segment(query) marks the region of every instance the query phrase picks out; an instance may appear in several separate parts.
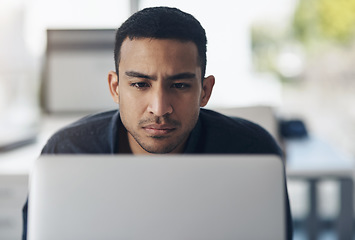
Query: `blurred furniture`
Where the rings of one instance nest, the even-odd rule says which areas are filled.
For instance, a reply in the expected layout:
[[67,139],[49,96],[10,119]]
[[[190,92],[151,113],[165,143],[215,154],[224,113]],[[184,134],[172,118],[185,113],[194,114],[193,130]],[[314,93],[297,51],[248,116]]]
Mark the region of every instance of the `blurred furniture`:
[[51,29],[47,31],[47,45],[43,84],[42,94],[43,96],[42,103],[46,111],[52,113],[95,112],[113,108],[117,108],[110,96],[107,79],[108,71],[115,70],[114,57],[114,53],[115,29]]
[[340,206],[339,213],[335,220],[336,226],[336,234],[339,239],[353,239],[354,202],[353,197],[354,192],[353,181],[354,168],[352,160],[343,155],[334,149],[327,143],[313,136],[285,140],[285,149],[287,153],[287,159],[286,163],[287,177],[290,179],[304,180],[308,182],[309,186],[309,212],[306,221],[308,235],[309,239],[318,239],[321,230],[320,225],[321,220],[318,211],[319,197],[317,193],[317,186],[321,181],[331,179],[340,183]]
[[234,116],[244,118],[258,124],[267,130],[277,141],[284,151],[286,158],[286,170],[287,178],[291,180],[299,180],[306,181],[309,186],[309,212],[306,220],[307,230],[307,234],[310,240],[317,239],[321,231],[320,224],[321,220],[317,211],[319,202],[319,197],[317,193],[317,187],[318,183],[324,180],[332,179],[340,183],[340,212],[335,220],[336,224],[336,231],[339,239],[352,239],[354,234],[353,229],[354,218],[353,181],[354,168],[352,160],[344,156],[322,140],[308,134],[306,127],[302,121],[298,119],[290,120],[286,121],[278,119],[272,107],[268,106],[250,106],[248,107],[228,108],[214,109],[217,111],[230,116]]
[[279,132],[278,125],[279,125],[277,117],[273,107],[267,106],[257,105],[259,106],[234,107],[236,108],[220,108],[212,109],[223,114],[230,116],[243,118],[255,123],[261,126],[270,133],[279,144],[281,147],[282,144]]
[[0,174],[0,239],[5,240],[10,240],[21,239],[22,227],[22,207],[26,198],[27,192],[28,178],[27,174]]

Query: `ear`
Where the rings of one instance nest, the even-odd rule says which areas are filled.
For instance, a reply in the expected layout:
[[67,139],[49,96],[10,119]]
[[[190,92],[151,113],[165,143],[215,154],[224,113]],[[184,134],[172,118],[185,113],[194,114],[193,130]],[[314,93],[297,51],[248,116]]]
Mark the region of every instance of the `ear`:
[[212,75],[209,76],[203,80],[201,96],[200,103],[200,107],[202,107],[206,106],[211,96],[214,84],[215,84],[215,77]]
[[119,84],[118,80],[118,76],[115,71],[110,71],[108,74],[108,80],[110,92],[113,99],[118,105],[119,103],[119,97],[118,84]]

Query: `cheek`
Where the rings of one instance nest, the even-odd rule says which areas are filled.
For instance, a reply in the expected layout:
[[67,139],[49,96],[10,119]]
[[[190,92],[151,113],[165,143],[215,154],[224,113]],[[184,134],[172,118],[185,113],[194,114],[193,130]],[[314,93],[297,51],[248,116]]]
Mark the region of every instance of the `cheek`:
[[144,99],[143,101],[141,97],[138,97],[130,92],[124,89],[120,89],[119,103],[119,107],[121,114],[128,122],[131,120],[133,121],[136,117],[134,117],[138,115],[143,111],[144,107]]
[[131,87],[126,84],[127,85],[120,85],[118,89],[119,91],[120,106],[121,105],[128,106],[132,107],[139,106],[139,102],[141,101],[141,97],[138,96],[135,92],[136,91],[132,91],[132,87]]
[[186,118],[188,118],[188,116],[192,116],[196,114],[195,113],[199,111],[200,105],[200,99],[199,95],[195,94],[194,95],[181,97],[177,99],[176,99],[174,108],[176,113],[178,113],[181,117]]

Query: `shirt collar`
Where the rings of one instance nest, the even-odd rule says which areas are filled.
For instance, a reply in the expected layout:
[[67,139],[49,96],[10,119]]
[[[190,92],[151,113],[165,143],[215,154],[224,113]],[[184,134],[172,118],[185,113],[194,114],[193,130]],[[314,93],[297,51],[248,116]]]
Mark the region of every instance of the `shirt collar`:
[[119,129],[122,125],[118,109],[114,114],[112,118],[110,123],[110,127],[108,129],[108,135],[107,135],[110,141],[109,141],[111,145],[110,146],[110,153],[113,154],[117,154],[118,152],[118,139]]

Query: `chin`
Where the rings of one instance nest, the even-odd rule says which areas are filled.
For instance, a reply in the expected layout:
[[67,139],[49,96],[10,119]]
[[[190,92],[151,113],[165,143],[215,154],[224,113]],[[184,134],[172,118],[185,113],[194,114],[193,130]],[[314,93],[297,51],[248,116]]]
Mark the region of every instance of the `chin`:
[[171,145],[161,146],[161,144],[158,145],[160,146],[147,146],[143,144],[140,144],[140,145],[146,152],[154,154],[165,154],[173,152],[177,147],[176,145]]

